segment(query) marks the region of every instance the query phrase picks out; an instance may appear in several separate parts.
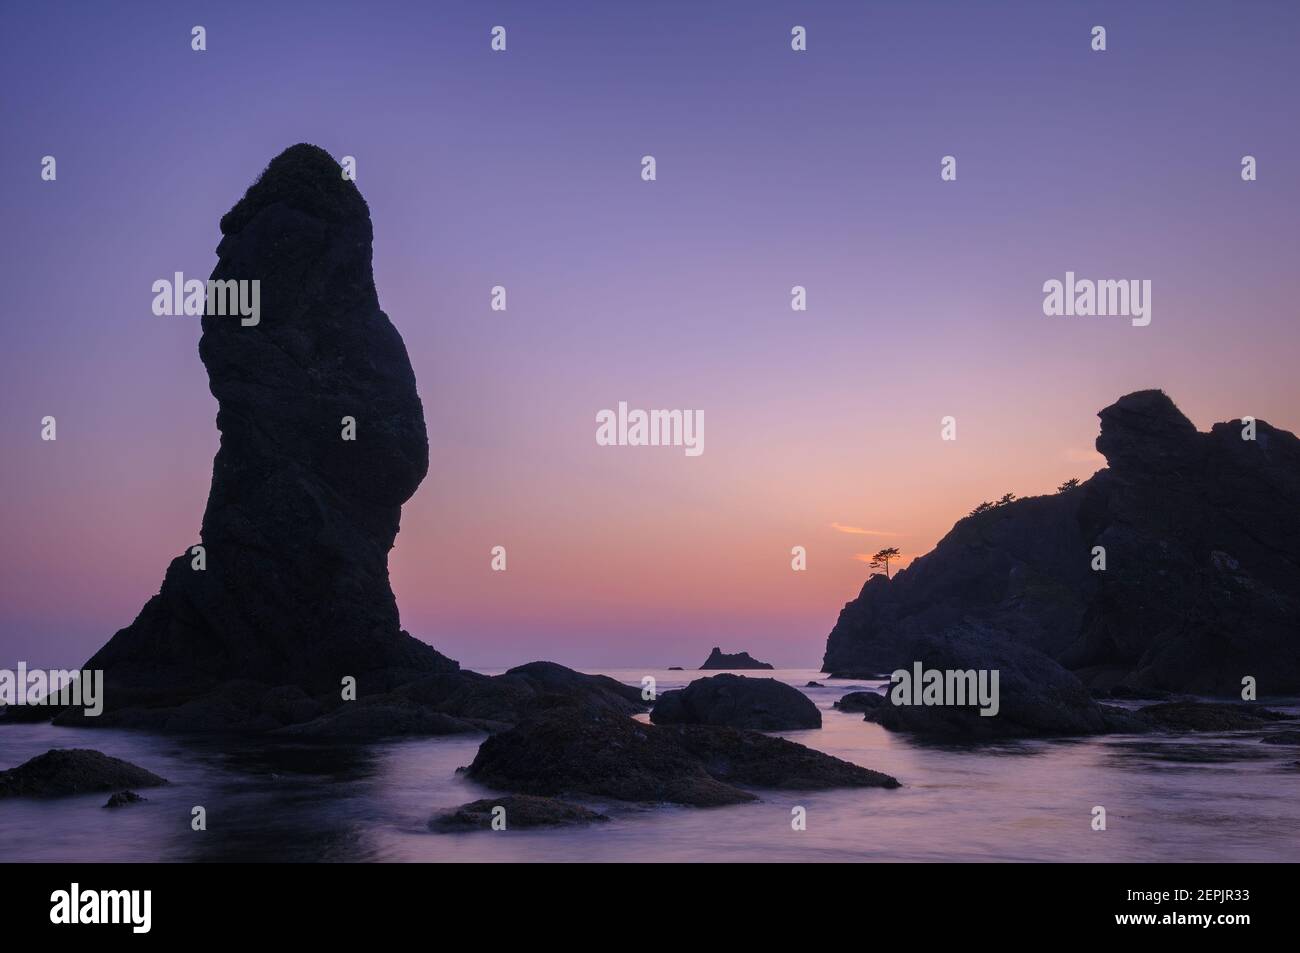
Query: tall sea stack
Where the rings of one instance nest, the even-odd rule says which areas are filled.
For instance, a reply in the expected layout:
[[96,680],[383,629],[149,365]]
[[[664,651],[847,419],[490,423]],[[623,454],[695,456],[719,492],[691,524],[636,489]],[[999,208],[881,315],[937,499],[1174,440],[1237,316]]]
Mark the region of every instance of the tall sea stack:
[[[458,665],[401,630],[386,562],[398,531],[401,505],[412,496],[428,469],[428,440],[413,371],[401,337],[379,305],[372,270],[372,228],[367,203],[327,152],[303,143],[281,152],[220,223],[222,238],[212,279],[260,282],[260,321],[247,327],[238,316],[205,315],[199,349],[219,409],[216,421],[221,437],[201,533],[203,569],[189,548],[171,562],[159,593],[85,665],[104,670],[107,710],[155,710],[181,705],[238,680],[302,689],[307,694],[336,691],[346,675],[368,690],[383,689],[426,673],[456,670]],[[355,439],[344,439],[345,417],[354,420]]]

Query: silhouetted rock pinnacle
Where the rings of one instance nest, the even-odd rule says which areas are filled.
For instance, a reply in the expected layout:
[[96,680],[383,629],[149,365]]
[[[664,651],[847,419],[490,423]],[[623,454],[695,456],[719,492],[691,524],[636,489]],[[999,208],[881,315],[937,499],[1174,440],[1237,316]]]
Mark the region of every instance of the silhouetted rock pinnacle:
[[[411,497],[428,470],[428,441],[415,378],[401,337],[379,306],[372,271],[372,229],[367,204],[328,152],[302,143],[279,154],[223,220],[214,280],[260,281],[261,320],[247,327],[236,317],[205,315],[199,349],[217,403],[220,444],[201,533],[207,567],[195,570],[190,552],[172,560],[161,588],[130,626],[118,632],[85,666],[104,669],[108,709],[176,705],[237,678],[313,692],[338,691],[343,676],[354,676],[364,690],[397,684],[423,673],[455,670],[458,665],[402,631],[386,568],[404,502]],[[344,417],[355,419],[355,440],[343,440]]]

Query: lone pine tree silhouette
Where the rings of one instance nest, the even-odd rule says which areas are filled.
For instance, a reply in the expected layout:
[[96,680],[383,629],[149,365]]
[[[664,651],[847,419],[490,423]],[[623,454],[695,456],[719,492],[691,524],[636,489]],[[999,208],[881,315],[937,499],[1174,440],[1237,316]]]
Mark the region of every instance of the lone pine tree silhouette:
[[[217,424],[221,437],[201,532],[206,568],[196,569],[189,551],[170,562],[160,592],[85,665],[104,670],[107,708],[176,706],[235,679],[300,688],[308,693],[337,692],[345,675],[374,691],[421,675],[456,670],[458,665],[401,630],[386,561],[399,528],[400,506],[411,497],[428,471],[428,441],[414,374],[402,338],[379,305],[372,270],[372,227],[367,203],[327,151],[301,143],[281,152],[220,222],[222,238],[212,279],[260,281],[263,318],[257,326],[242,326],[238,317],[204,316],[199,351],[218,405]],[[343,417],[355,419],[355,440],[342,440]]]

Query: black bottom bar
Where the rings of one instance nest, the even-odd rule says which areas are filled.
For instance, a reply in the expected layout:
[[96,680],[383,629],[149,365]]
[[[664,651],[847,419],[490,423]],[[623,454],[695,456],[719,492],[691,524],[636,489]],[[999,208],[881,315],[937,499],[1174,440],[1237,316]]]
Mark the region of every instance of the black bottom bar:
[[[0,908],[6,941],[37,933],[54,938],[77,931],[79,938],[242,940],[371,937],[412,931],[434,943],[456,942],[448,927],[486,925],[495,932],[523,931],[523,937],[578,930],[594,939],[607,929],[659,943],[674,933],[718,932],[733,941],[753,932],[761,940],[774,926],[825,935],[886,937],[897,928],[932,939],[1080,937],[1130,934],[1179,940],[1198,933],[1230,942],[1253,930],[1281,930],[1294,920],[1293,868],[1283,865],[865,865],[701,866],[670,873],[665,864],[645,872],[554,865],[544,871],[532,866],[369,865],[50,865],[7,865]],[[71,923],[75,884],[76,920],[117,918],[118,924]]]

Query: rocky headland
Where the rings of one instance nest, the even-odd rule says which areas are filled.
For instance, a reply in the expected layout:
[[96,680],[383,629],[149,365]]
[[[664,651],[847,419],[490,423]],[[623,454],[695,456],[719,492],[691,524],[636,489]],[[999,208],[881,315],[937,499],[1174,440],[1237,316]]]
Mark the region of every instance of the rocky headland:
[[1236,698],[1251,679],[1261,697],[1300,693],[1300,439],[1261,420],[1254,422],[1254,439],[1243,439],[1244,422],[1231,420],[1201,434],[1162,391],[1150,390],[1127,395],[1102,411],[1097,447],[1109,464],[1090,478],[1055,494],[983,506],[961,520],[930,552],[890,578],[875,574],[842,612],[828,639],[823,666],[827,672],[889,672],[922,661],[927,667],[1000,669],[1002,709],[998,717],[982,718],[970,709],[881,706],[869,716],[899,730],[973,737],[1097,733],[1133,727],[1132,713],[1100,703],[1093,698],[1162,698],[1174,693]]

